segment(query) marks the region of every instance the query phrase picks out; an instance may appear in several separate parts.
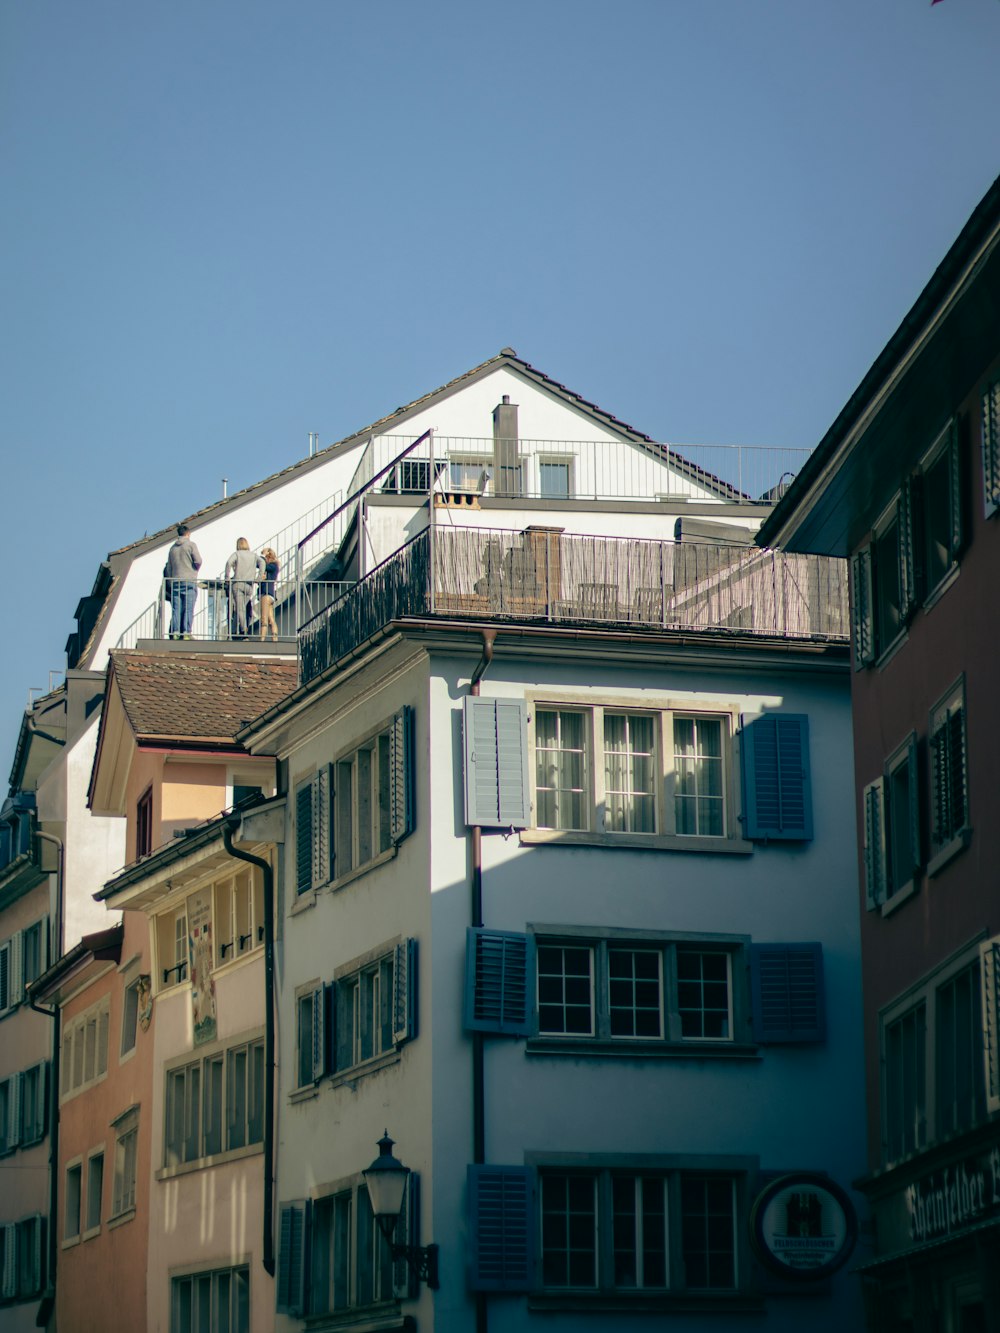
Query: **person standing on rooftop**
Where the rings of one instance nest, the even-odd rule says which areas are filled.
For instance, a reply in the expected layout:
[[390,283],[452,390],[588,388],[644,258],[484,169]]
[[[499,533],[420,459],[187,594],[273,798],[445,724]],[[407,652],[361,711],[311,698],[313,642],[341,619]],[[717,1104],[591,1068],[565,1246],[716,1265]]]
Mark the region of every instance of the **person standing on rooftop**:
[[189,527],[183,523],[177,526],[177,538],[168,551],[164,572],[166,583],[166,595],[171,607],[171,621],[169,635],[171,639],[190,638],[198,589],[197,574],[202,562],[197,546],[191,539]]
[[253,584],[261,580],[265,571],[264,561],[252,552],[246,537],[239,537],[236,548],[227,561],[226,576],[229,581],[231,634],[238,639],[246,637],[252,615]]

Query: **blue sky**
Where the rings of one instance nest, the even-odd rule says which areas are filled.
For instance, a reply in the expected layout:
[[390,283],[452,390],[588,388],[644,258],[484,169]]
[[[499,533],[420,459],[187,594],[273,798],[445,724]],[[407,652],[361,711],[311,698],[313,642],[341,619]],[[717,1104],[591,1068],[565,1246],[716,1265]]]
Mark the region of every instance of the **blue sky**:
[[326,445],[508,346],[543,370],[650,434],[667,441],[814,446],[893,331],[1000,169],[999,0],[603,0],[514,0],[505,4],[390,0],[0,0],[0,439],[8,562],[9,643],[0,668],[0,764],[9,764],[26,691],[60,668],[74,610],[106,553],[219,497],[304,456],[312,429]]

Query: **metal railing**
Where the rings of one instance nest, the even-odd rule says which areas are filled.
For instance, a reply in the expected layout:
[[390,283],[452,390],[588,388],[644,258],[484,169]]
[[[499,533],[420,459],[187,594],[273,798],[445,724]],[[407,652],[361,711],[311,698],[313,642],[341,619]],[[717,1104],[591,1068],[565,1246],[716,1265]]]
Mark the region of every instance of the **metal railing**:
[[[494,438],[450,437],[434,433],[433,442],[423,443],[393,467],[377,489],[383,493],[426,494],[430,488],[432,463],[437,490],[536,500],[700,500],[710,502],[774,505],[809,455],[808,449],[755,446],[643,444],[616,440],[590,441],[523,439],[500,442],[500,466]],[[360,490],[418,437],[394,433],[370,438],[348,491]]]
[[[135,636],[131,644],[119,643],[119,647],[133,647],[141,639],[187,638],[205,641],[229,641],[256,637],[261,633],[259,584],[251,584],[248,599],[245,585],[234,590],[233,581],[224,579],[199,579],[190,631],[185,635],[173,625],[169,581],[161,582],[159,599],[134,624]],[[278,584],[273,609],[278,638],[294,641],[301,627],[335,602],[354,585],[350,582],[305,580],[286,585]],[[244,606],[242,617],[237,604],[242,598]]]
[[633,628],[729,631],[783,637],[846,640],[849,626],[846,563],[838,559],[737,546],[568,535],[529,529],[523,532],[478,528],[448,528],[424,532],[403,547],[301,629],[300,638],[301,679],[306,682],[396,619],[417,616],[615,625]]

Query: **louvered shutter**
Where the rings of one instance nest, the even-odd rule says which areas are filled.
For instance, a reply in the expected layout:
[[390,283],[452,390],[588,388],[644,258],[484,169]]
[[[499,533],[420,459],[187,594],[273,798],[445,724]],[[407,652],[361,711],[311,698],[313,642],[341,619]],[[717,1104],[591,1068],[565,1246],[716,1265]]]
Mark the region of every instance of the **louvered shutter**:
[[22,1141],[22,1129],[23,1075],[19,1072],[12,1075],[9,1081],[8,1104],[8,1121],[7,1146],[9,1150],[17,1147]]
[[398,1044],[411,1040],[416,1034],[417,940],[408,939],[396,945],[394,952],[393,1041]]
[[879,907],[886,900],[886,848],[884,806],[884,782],[880,777],[864,789],[863,797],[864,809],[864,857],[866,909],[870,911]]
[[9,942],[9,1000],[10,1008],[20,1004],[23,999],[23,939],[21,931],[12,936]]
[[391,797],[391,838],[394,843],[398,843],[412,831],[415,823],[414,726],[414,709],[406,707],[393,718],[390,733]]
[[313,856],[313,782],[299,784],[296,790],[295,801],[296,827],[295,841],[296,853],[296,889],[299,894],[309,891],[312,886]]
[[529,1290],[533,1284],[534,1252],[533,1203],[533,1174],[529,1168],[514,1166],[469,1165],[467,1177],[469,1216],[469,1285],[471,1290],[521,1292]]
[[872,663],[875,659],[871,546],[866,546],[851,558],[852,626],[855,668],[860,669]]
[[326,1051],[327,1045],[326,1022],[326,1008],[325,987],[321,984],[313,990],[311,998],[312,1018],[312,1077],[314,1082],[319,1082],[327,1071]]
[[751,945],[750,955],[754,1039],[761,1044],[818,1042],[825,1039],[825,1002],[821,943]]
[[474,827],[523,828],[530,824],[526,712],[524,701],[482,698],[478,696],[466,696],[464,708],[465,775],[465,823]]
[[912,476],[904,480],[897,506],[899,547],[900,616],[904,623],[909,620],[916,608],[918,599],[918,534],[916,530],[919,507],[919,478]]
[[910,873],[916,871],[923,864],[921,839],[919,777],[918,762],[918,740],[915,732],[910,735],[907,747],[908,787],[909,797],[908,820],[909,844],[912,862]]
[[[418,1171],[411,1171],[406,1180],[400,1214],[393,1236],[393,1245],[416,1247],[420,1244],[419,1210],[420,1204],[420,1179]],[[399,1299],[416,1299],[419,1295],[419,1279],[404,1255],[400,1254],[393,1264],[393,1279],[394,1295]]]
[[46,1219],[37,1214],[30,1222],[29,1240],[31,1257],[30,1291],[22,1294],[36,1295],[42,1291],[44,1272],[44,1239]]
[[1000,378],[987,386],[982,399],[982,463],[984,498],[984,511],[987,518],[1000,509]]
[[331,875],[331,855],[330,836],[331,814],[330,789],[330,765],[325,765],[319,769],[311,785],[312,799],[312,850],[311,887],[317,888],[329,882]]
[[4,1012],[11,1006],[10,989],[10,940],[0,947],[0,1013]]
[[309,1200],[299,1200],[280,1205],[279,1214],[279,1250],[276,1280],[276,1307],[278,1312],[283,1312],[296,1317],[302,1317],[306,1311]]
[[952,561],[956,561],[964,549],[965,543],[963,453],[957,421],[953,420],[949,428],[948,457],[950,507],[949,555]]
[[741,769],[743,781],[743,807],[744,837],[756,840],[810,840],[813,835],[807,716],[787,713],[770,713],[749,721],[741,717]]
[[4,1298],[14,1298],[17,1294],[17,1223],[10,1223],[2,1227],[4,1238],[3,1253],[2,1294]]
[[982,1010],[984,1066],[984,1081],[988,1113],[1000,1112],[1000,939],[994,938],[980,945],[981,1002]]
[[465,1029],[512,1035],[529,1035],[532,1029],[535,946],[534,936],[468,927],[465,1002]]

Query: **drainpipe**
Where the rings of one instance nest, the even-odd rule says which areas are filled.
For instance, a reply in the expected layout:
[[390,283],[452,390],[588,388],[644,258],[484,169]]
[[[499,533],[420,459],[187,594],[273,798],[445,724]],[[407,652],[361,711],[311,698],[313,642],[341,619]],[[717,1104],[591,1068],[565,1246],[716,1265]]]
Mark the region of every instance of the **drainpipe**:
[[263,1246],[263,1267],[271,1277],[275,1274],[273,1211],[274,1181],[274,1142],[275,1120],[274,1109],[275,1063],[274,948],[274,873],[268,861],[236,848],[233,843],[233,835],[241,820],[238,815],[223,825],[223,838],[226,851],[235,858],[260,868],[263,876],[265,999],[265,1084]]
[[[49,1093],[49,1201],[48,1256],[46,1288],[39,1314],[40,1321],[43,1309],[48,1314],[54,1304],[56,1270],[59,1248],[57,1220],[58,1214],[58,1184],[60,1052],[60,1037],[59,1008],[49,1009],[37,1004],[34,998],[29,998],[30,1007],[35,1011],[53,1020],[51,1066]],[[63,956],[65,850],[63,841],[56,835],[36,829],[35,838],[55,845],[57,856],[55,913],[51,939],[54,961]]]
[[[473,1049],[473,1150],[474,1164],[485,1164],[485,1091],[484,1036],[482,1032],[472,1032]],[[483,927],[482,850],[481,829],[477,824],[471,830],[471,924],[475,927]],[[483,630],[483,654],[470,680],[469,695],[478,697],[480,681],[492,661],[496,630]],[[476,1333],[486,1333],[488,1322],[487,1296],[485,1292],[476,1292]]]

